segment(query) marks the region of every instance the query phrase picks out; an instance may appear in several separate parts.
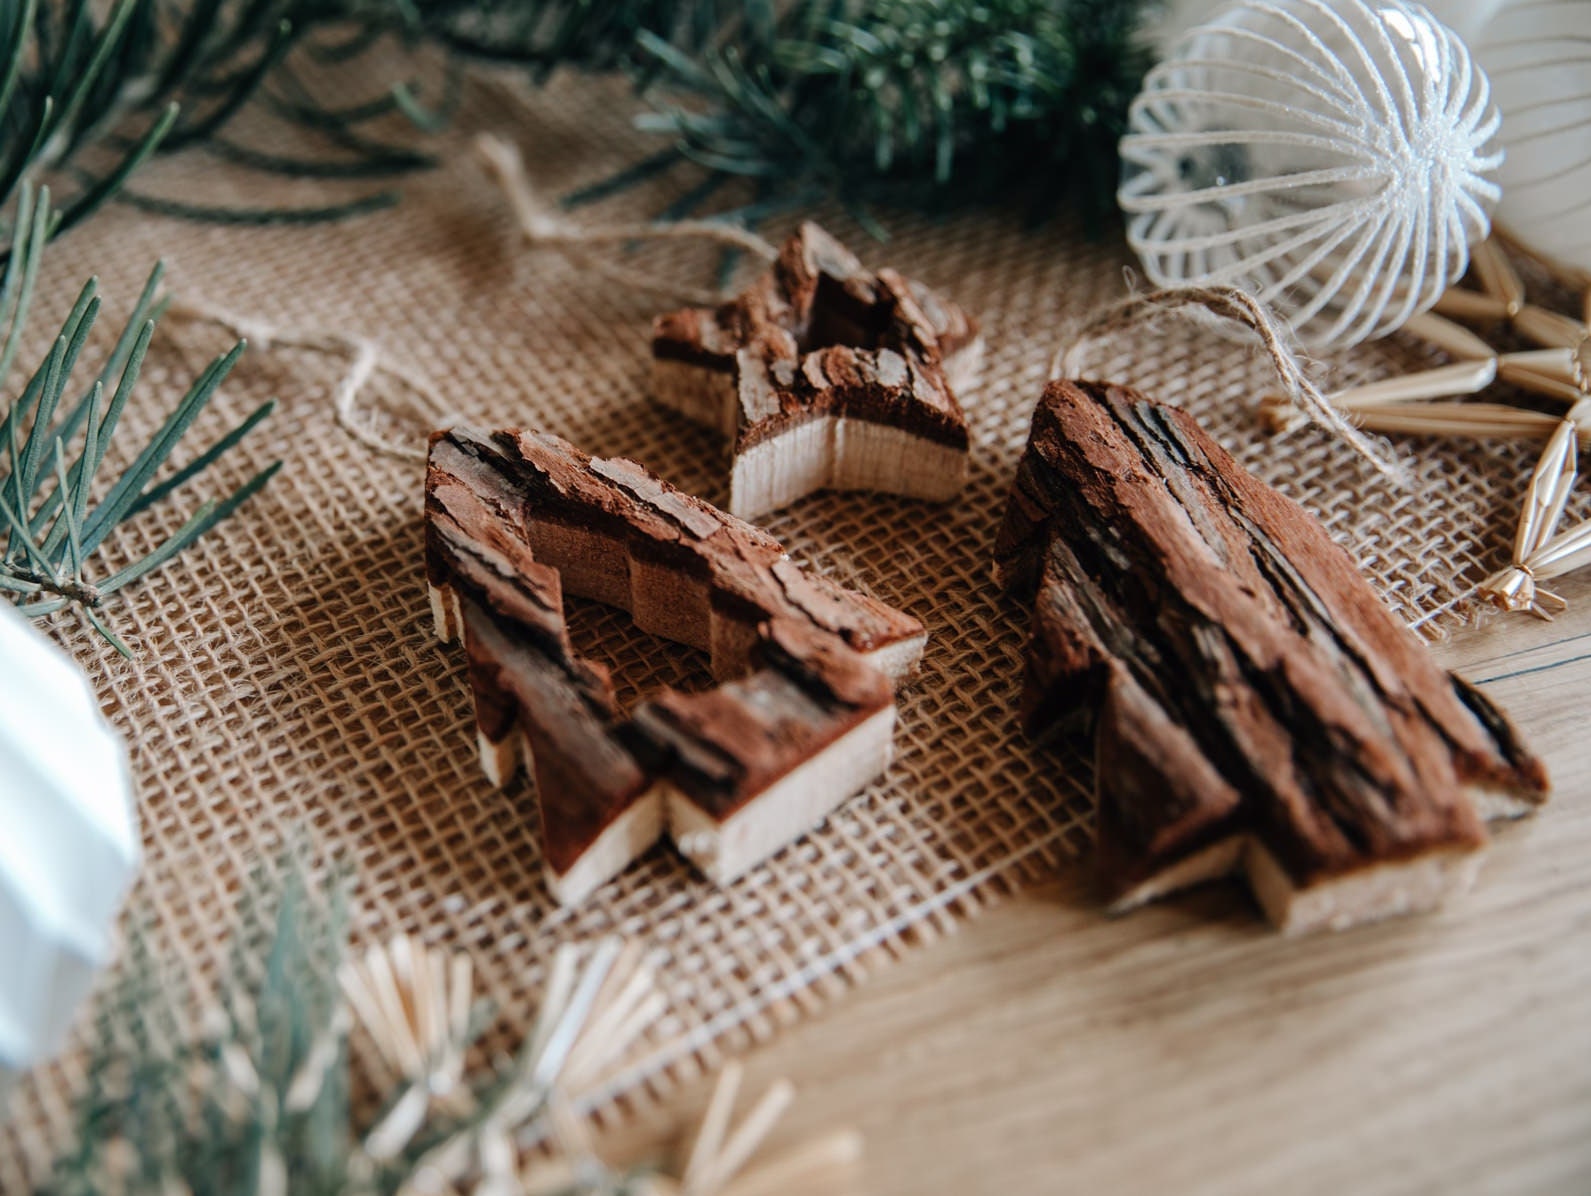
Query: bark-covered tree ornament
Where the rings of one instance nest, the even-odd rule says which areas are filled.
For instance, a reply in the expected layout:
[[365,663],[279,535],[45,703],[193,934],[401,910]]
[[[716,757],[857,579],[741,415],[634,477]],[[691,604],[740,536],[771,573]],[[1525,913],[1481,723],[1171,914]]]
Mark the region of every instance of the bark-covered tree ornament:
[[1007,590],[1035,601],[1022,714],[1031,733],[1080,719],[1091,724],[1096,764],[1099,867],[1114,908],[1127,908],[1211,877],[1242,872],[1271,921],[1291,932],[1333,927],[1424,909],[1469,884],[1487,839],[1483,818],[1527,814],[1546,798],[1547,773],[1486,696],[1435,664],[1422,642],[1387,610],[1344,552],[1311,515],[1242,469],[1187,414],[1111,382],[1050,382],[1038,405],[996,548],[997,575]]
[[[515,430],[486,433],[458,427],[432,438],[426,488],[426,559],[436,630],[443,640],[462,639],[468,655],[482,766],[495,783],[506,783],[523,759],[536,777],[548,887],[560,903],[575,903],[615,875],[665,833],[707,877],[724,884],[803,833],[888,767],[896,708],[891,683],[916,669],[927,636],[921,624],[902,612],[801,570],[770,535],[666,484],[633,461],[591,458],[554,436]],[[698,695],[667,691],[625,716],[618,711],[607,671],[574,652],[564,623],[564,592],[624,608],[640,628],[709,652],[719,688]]]

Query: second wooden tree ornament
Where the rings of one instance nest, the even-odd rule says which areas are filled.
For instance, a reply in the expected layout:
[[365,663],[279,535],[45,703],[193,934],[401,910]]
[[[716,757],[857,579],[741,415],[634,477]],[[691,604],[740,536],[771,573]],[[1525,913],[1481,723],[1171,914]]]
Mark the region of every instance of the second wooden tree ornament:
[[[887,605],[804,572],[768,534],[668,485],[632,461],[592,459],[556,437],[514,430],[485,433],[459,427],[432,438],[426,488],[427,572],[438,636],[465,641],[483,767],[496,784],[506,783],[524,757],[536,777],[549,889],[560,903],[575,903],[616,874],[667,832],[685,856],[715,882],[727,882],[820,822],[835,806],[881,774],[890,761],[895,711],[891,682],[915,671],[927,636],[918,621]],[[699,695],[666,692],[625,717],[618,711],[607,671],[574,653],[564,624],[564,591],[626,609],[641,629],[708,651],[719,688]]]
[[1334,927],[1427,908],[1470,883],[1487,836],[1482,819],[1527,814],[1547,796],[1547,772],[1485,695],[1436,665],[1423,644],[1385,608],[1346,553],[1307,512],[1246,472],[1184,413],[1109,382],[1056,381],[1041,398],[996,547],[998,576],[1009,591],[1036,599],[1022,714],[1031,732],[1045,732],[1070,719],[1091,720],[1096,760],[1099,865],[1115,908],[1127,908],[1217,875],[1243,873],[1271,921],[1291,932]]

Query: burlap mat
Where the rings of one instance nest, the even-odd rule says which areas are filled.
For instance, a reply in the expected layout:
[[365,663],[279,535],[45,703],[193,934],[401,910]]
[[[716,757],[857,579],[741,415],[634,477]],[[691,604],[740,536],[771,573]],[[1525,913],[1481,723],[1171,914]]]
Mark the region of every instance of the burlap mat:
[[[974,435],[971,484],[950,507],[868,496],[814,496],[767,521],[800,560],[921,616],[932,635],[921,678],[903,695],[894,768],[814,832],[727,890],[708,885],[663,847],[575,911],[552,908],[541,886],[533,797],[525,780],[496,792],[478,770],[461,652],[433,642],[421,570],[421,467],[370,452],[334,421],[330,397],[350,364],[346,356],[278,348],[250,352],[193,439],[196,445],[273,394],[281,410],[228,466],[193,489],[213,494],[281,455],[287,467],[265,492],[178,564],[118,597],[108,614],[136,654],[125,663],[70,615],[49,626],[96,680],[106,711],[131,745],[148,855],[138,895],[155,914],[155,942],[202,986],[218,971],[241,877],[303,829],[359,870],[356,935],[365,941],[403,930],[472,952],[503,1043],[518,1041],[555,944],[620,931],[651,947],[672,1007],[643,1057],[615,1088],[660,1092],[816,1007],[909,943],[935,935],[1009,888],[1067,866],[1087,843],[1089,775],[1079,755],[1029,746],[1014,726],[1026,613],[1003,603],[987,578],[990,544],[1048,361],[1070,323],[1123,292],[1124,249],[1061,218],[1033,227],[1025,212],[986,211],[943,222],[884,212],[892,240],[878,244],[836,210],[814,213],[872,264],[890,264],[948,292],[982,317],[989,346],[983,381],[963,397]],[[718,443],[645,399],[649,319],[674,301],[612,284],[557,251],[527,252],[469,150],[467,133],[491,127],[523,145],[538,185],[554,196],[595,180],[655,146],[628,128],[633,101],[619,85],[565,79],[531,97],[477,82],[455,133],[435,145],[446,165],[409,181],[397,211],[333,226],[248,229],[201,226],[116,207],[51,250],[31,347],[39,354],[80,280],[97,272],[109,297],[100,350],[156,257],[167,257],[176,294],[270,323],[371,338],[394,369],[431,382],[447,404],[475,423],[551,428],[594,453],[634,456],[690,491],[725,498]],[[1404,444],[1415,483],[1396,491],[1347,450],[1310,429],[1271,439],[1251,414],[1271,379],[1254,352],[1184,327],[1101,346],[1096,369],[1188,407],[1249,466],[1315,511],[1405,618],[1435,609],[1501,563],[1531,452],[1527,447]],[[74,1055],[22,1084],[0,1145],[0,1187],[20,1191],[63,1143],[82,1064]],[[613,666],[626,698],[661,684],[705,685],[701,655],[636,634],[621,616],[582,604],[573,622],[579,648]],[[143,191],[215,204],[322,203],[347,189],[249,174],[198,151],[158,164],[138,180]],[[230,342],[219,329],[173,324],[158,336],[121,445],[139,445],[205,360]],[[719,254],[703,245],[639,249],[629,264],[711,286]],[[694,181],[684,171],[581,214],[604,219],[652,215]],[[1373,375],[1423,360],[1422,349],[1397,342],[1351,354],[1338,375]],[[170,503],[117,535],[112,553],[145,550],[179,523],[184,506]],[[398,410],[410,398],[391,376],[377,375],[364,401]]]

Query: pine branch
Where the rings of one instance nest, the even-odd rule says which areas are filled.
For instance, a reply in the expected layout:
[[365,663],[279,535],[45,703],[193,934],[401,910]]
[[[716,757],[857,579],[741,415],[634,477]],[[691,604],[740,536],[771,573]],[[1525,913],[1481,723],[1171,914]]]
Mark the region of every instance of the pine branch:
[[[712,170],[793,184],[818,182],[848,199],[925,197],[940,206],[1008,193],[1017,182],[1052,202],[1077,196],[1097,211],[1109,205],[1116,181],[1116,148],[1129,104],[1148,64],[1134,37],[1148,3],[1113,0],[852,0],[792,5],[768,39],[746,39],[704,56],[693,57],[643,31],[639,43],[660,67],[656,110],[642,126],[674,136],[681,151]],[[696,100],[690,107],[669,102],[680,93]]]
[[[0,210],[15,200],[19,188],[47,177],[76,184],[61,203],[56,232],[80,222],[113,197],[130,175],[155,153],[175,151],[214,137],[270,80],[276,80],[288,55],[309,35],[344,20],[361,20],[375,37],[413,29],[408,3],[367,0],[114,0],[108,6],[88,0],[15,0],[0,9]],[[298,102],[321,118],[315,124],[349,155],[339,163],[321,163],[320,170],[364,174],[428,168],[427,156],[363,143],[353,131],[366,117],[323,111],[311,96]],[[358,202],[313,212],[324,219],[382,206]],[[290,173],[292,163],[245,162]],[[0,231],[0,247],[15,237]]]
[[[1096,213],[1110,206],[1124,114],[1147,64],[1134,33],[1151,0],[760,0],[112,0],[13,0],[0,16],[0,206],[25,182],[68,166],[79,186],[62,207],[61,228],[82,220],[113,196],[133,170],[155,153],[205,143],[243,168],[302,176],[368,178],[431,168],[430,155],[366,135],[369,124],[400,113],[421,131],[441,128],[459,97],[457,64],[450,62],[433,107],[422,103],[420,80],[376,80],[373,98],[331,106],[317,98],[293,65],[294,54],[347,65],[384,40],[442,46],[456,57],[519,66],[539,83],[558,69],[627,72],[658,104],[642,124],[672,139],[675,152],[726,176],[753,176],[794,195],[818,188],[853,202],[907,199],[945,206],[1008,193],[1017,182],[1047,205],[1078,196]],[[274,113],[314,134],[330,152],[324,159],[272,154],[219,136],[254,95],[262,94]],[[337,219],[381,209],[396,198],[384,191],[346,202],[286,212],[220,210],[139,196],[142,206],[196,219],[254,223]],[[615,178],[606,190],[646,176],[655,158]]]
[[[189,1016],[183,979],[162,968],[150,948],[146,927],[135,925],[118,979],[103,997],[71,1146],[59,1156],[43,1196],[81,1196],[113,1190],[128,1196],[168,1196],[171,1192],[390,1196],[418,1191],[563,1192],[578,1196],[635,1191],[646,1172],[616,1172],[594,1159],[568,1119],[548,1124],[555,1091],[566,1108],[628,1050],[665,1007],[638,948],[609,939],[585,955],[567,944],[553,958],[541,1008],[516,1057],[496,1074],[466,1077],[465,1058],[491,1017],[472,1001],[473,971],[467,956],[434,951],[404,936],[352,958],[347,945],[350,876],[340,868],[318,881],[302,846],[248,884],[231,941],[231,962],[206,1017]],[[791,1094],[786,1084],[769,1093],[751,1119],[761,1128],[729,1161],[723,1152],[693,1164],[706,1178],[689,1189],[707,1196],[731,1196],[728,1184]],[[380,1096],[374,1113],[353,1103],[350,1036],[357,1028],[366,1036]],[[558,1187],[547,1187],[544,1157],[525,1170],[518,1141],[550,1134],[574,1157],[559,1164]],[[781,1164],[797,1186],[816,1170]]]
[[[177,530],[147,554],[113,572],[91,578],[91,560],[113,530],[169,496],[222,458],[271,412],[275,402],[267,402],[182,468],[160,482],[155,479],[242,353],[242,344],[210,364],[148,443],[106,488],[98,474],[137,380],[159,311],[157,266],[99,374],[77,398],[62,408],[78,358],[101,306],[92,280],[83,288],[46,361],[37,368],[0,420],[0,587],[25,615],[38,617],[74,604],[124,656],[128,650],[103,621],[101,608],[108,596],[160,568],[233,512],[276,474],[281,462],[269,466],[223,498],[205,501]],[[17,236],[0,285],[0,317],[5,329],[0,356],[0,387],[8,376],[26,323],[40,257],[51,222],[48,190],[35,195],[24,186],[18,203]]]

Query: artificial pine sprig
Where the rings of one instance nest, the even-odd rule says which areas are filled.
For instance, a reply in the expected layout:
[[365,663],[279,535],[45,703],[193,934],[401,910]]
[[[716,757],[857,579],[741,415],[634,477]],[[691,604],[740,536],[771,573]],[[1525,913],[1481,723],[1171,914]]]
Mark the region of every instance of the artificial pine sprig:
[[[242,343],[207,367],[148,443],[105,489],[98,475],[137,379],[162,306],[157,296],[161,270],[156,267],[100,372],[78,395],[67,397],[77,360],[100,309],[95,280],[84,285],[51,350],[0,420],[0,589],[25,615],[38,617],[74,604],[124,656],[129,651],[104,620],[101,607],[108,596],[158,569],[231,514],[273,477],[281,462],[272,464],[228,495],[202,503],[177,530],[147,554],[110,573],[92,574],[92,558],[112,531],[195,478],[237,444],[275,408],[269,400],[184,467],[158,482],[155,478],[243,352]],[[41,256],[52,222],[48,193],[23,188],[18,205],[17,237],[0,283],[0,385],[4,388],[21,343]]]

